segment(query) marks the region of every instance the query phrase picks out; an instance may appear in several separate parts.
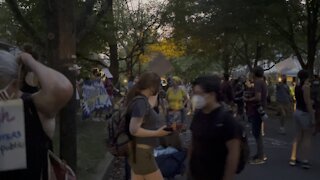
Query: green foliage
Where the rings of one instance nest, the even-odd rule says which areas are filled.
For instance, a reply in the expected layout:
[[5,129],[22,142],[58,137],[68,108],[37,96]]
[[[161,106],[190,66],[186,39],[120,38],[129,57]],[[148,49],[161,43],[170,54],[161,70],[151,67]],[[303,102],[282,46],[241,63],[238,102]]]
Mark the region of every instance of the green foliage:
[[197,77],[201,75],[213,74],[222,73],[222,65],[218,63],[216,63],[214,59],[210,58],[193,57],[189,56],[188,57],[184,57],[178,58],[172,61],[171,61],[174,68],[174,74],[179,76],[188,81],[192,81],[193,80]]
[[214,1],[206,0],[170,0],[170,6],[167,10],[166,17],[167,22],[174,27],[173,36],[176,40],[186,44],[189,55],[201,57],[213,57],[215,63],[221,63],[226,72],[239,65],[248,65],[251,67],[256,66],[258,61],[268,59],[271,61],[277,60],[279,56],[285,56],[287,47],[277,41],[277,37],[272,36],[274,30],[267,22],[262,12],[264,8],[265,1],[261,1],[249,0],[218,0]]
[[160,37],[160,35],[158,31],[163,25],[161,16],[166,6],[162,2],[152,1],[146,3],[142,3],[138,2],[134,8],[131,4],[137,1],[131,0],[119,0],[115,5],[115,24],[117,31],[117,39],[120,50],[119,53],[120,58],[126,66],[126,71],[132,71],[139,62],[140,57],[147,51],[147,47],[151,44],[156,43]]

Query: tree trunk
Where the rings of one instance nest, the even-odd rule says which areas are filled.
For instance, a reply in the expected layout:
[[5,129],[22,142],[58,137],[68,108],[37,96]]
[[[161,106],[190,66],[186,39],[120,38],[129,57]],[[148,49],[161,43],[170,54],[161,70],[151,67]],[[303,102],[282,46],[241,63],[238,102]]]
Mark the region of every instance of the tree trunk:
[[[59,41],[59,56],[58,60],[60,67],[58,67],[60,71],[62,71],[72,83],[75,88],[75,74],[67,69],[74,63],[76,51],[76,43],[75,14],[74,10],[75,6],[75,0],[69,0],[67,1],[63,0],[57,0],[58,14]],[[77,167],[77,133],[76,129],[77,125],[76,120],[77,109],[78,109],[76,104],[75,93],[69,102],[66,107],[61,110],[60,115],[60,155],[75,171]]]
[[223,69],[225,74],[229,74],[231,69],[230,64],[229,55],[226,53],[225,55],[224,53],[222,58],[223,64]]
[[47,30],[47,37],[46,48],[45,46],[46,51],[47,61],[49,66],[55,68],[53,69],[58,69],[59,61],[58,62],[59,46],[59,39],[58,20],[58,8],[56,3],[52,3],[51,1],[44,1],[46,2],[45,9],[46,16]]
[[140,77],[141,73],[141,68],[142,64],[141,66],[141,60],[139,58],[138,63],[138,74]]
[[300,64],[303,69],[307,69],[307,65],[303,60],[302,56],[298,48],[295,44],[296,43],[291,42],[291,43],[290,45],[294,52]]
[[[47,51],[47,56],[48,62],[50,66],[66,75],[75,87],[75,78],[73,74],[68,70],[68,66],[70,66],[73,62],[73,55],[75,55],[76,49],[75,43],[76,43],[75,33],[74,10],[74,0],[65,1],[61,0],[54,1],[46,1],[46,13],[48,38],[46,47]],[[60,125],[60,154],[61,158],[65,160],[75,171],[77,167],[77,154],[76,121],[76,115],[77,107],[75,99],[75,92],[74,95],[66,107],[61,110],[59,115]]]
[[307,56],[308,61],[306,67],[310,74],[311,76],[314,72],[313,73],[314,65],[316,50],[316,44],[313,42],[309,42],[308,45],[308,58]]
[[113,76],[113,83],[116,84],[118,83],[119,77],[119,69],[118,50],[116,34],[116,30],[114,22],[113,2],[113,0],[108,0],[109,7],[107,15],[109,20],[108,21],[108,29],[107,29],[109,33],[108,42],[110,50],[110,71]]
[[316,54],[317,40],[318,19],[317,14],[318,16],[318,9],[314,2],[307,2],[306,4],[308,12],[307,15],[308,13],[307,20],[308,18],[307,31],[308,29],[307,38],[308,45],[307,48],[308,48],[307,59],[308,60],[306,66],[308,67],[306,67],[310,74],[311,75],[315,74],[313,73],[315,57]]
[[110,71],[113,76],[113,83],[116,84],[118,82],[119,78],[119,68],[118,53],[118,49],[117,44],[109,44],[110,52]]

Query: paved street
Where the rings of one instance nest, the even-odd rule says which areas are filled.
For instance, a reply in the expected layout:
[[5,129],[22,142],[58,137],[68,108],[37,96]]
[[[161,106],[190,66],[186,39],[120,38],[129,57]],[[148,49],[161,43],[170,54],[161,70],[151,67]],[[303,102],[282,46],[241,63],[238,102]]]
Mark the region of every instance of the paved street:
[[[291,150],[291,144],[294,132],[294,125],[292,120],[288,121],[287,126],[287,135],[282,135],[278,134],[278,128],[279,124],[278,117],[274,115],[272,111],[268,114],[272,117],[265,124],[265,128],[266,133],[264,141],[266,153],[269,159],[267,163],[262,165],[247,165],[245,169],[241,174],[236,177],[236,180],[320,180],[320,134],[315,137],[314,140],[315,145],[313,155],[314,153],[314,158],[312,161],[313,167],[309,170],[304,170],[298,167],[292,167],[288,164],[290,156]],[[254,154],[256,149],[255,143],[253,138],[250,134],[249,143],[251,147],[252,154]],[[185,180],[186,178],[180,177],[179,180]]]
[[[314,140],[315,145],[313,155],[314,153],[314,158],[312,161],[313,167],[309,170],[304,170],[298,167],[292,167],[288,164],[290,156],[291,150],[291,142],[293,137],[294,127],[294,123],[290,120],[287,124],[287,135],[282,135],[278,134],[278,128],[279,124],[277,119],[280,118],[272,114],[275,112],[268,112],[271,117],[265,124],[265,128],[266,133],[264,142],[265,146],[265,150],[267,155],[269,159],[267,163],[262,165],[247,165],[245,169],[241,174],[237,176],[235,180],[320,180],[320,134],[315,137]],[[105,179],[123,179],[123,164],[120,162],[116,162],[115,165],[116,166],[109,174]],[[256,153],[255,152],[255,145],[253,137],[250,135],[249,139],[249,143],[251,147],[252,154]],[[190,138],[188,134],[187,137],[183,137],[184,141],[188,142]],[[176,177],[176,180],[185,180],[185,177]]]
[[[312,169],[308,170],[304,170],[298,167],[293,167],[289,166],[288,161],[290,157],[292,136],[293,137],[294,126],[292,120],[288,124],[288,134],[285,136],[277,134],[278,128],[277,116],[273,116],[266,124],[265,149],[267,155],[269,159],[267,164],[261,165],[248,165],[241,175],[235,179],[238,180],[287,180],[285,179],[294,180],[320,180],[320,135],[317,135],[314,139],[315,144],[314,149],[314,158],[312,161],[313,165]],[[252,151],[255,152],[254,140],[251,136],[249,140],[251,147],[253,147]]]

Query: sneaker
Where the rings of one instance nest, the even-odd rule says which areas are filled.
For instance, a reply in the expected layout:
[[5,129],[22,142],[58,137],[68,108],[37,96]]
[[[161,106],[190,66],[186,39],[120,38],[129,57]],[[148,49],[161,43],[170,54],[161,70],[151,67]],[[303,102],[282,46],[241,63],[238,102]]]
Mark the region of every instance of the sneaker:
[[268,159],[268,158],[265,154],[263,157],[264,162],[265,161],[269,160]]
[[260,158],[256,158],[249,161],[251,162],[248,162],[252,165],[257,165],[264,164],[267,162],[262,158],[263,159]]
[[292,166],[301,165],[301,161],[297,159],[297,160],[290,159],[289,164],[290,165]]
[[311,168],[311,166],[310,162],[306,161],[303,161],[301,164],[301,166],[302,168],[307,170]]
[[[263,161],[267,161],[268,159],[268,158],[264,153],[262,160],[263,158]],[[251,158],[253,159],[259,159],[259,157],[260,156],[256,155]]]
[[289,164],[291,166],[296,166],[297,165],[297,161],[295,160],[290,159]]

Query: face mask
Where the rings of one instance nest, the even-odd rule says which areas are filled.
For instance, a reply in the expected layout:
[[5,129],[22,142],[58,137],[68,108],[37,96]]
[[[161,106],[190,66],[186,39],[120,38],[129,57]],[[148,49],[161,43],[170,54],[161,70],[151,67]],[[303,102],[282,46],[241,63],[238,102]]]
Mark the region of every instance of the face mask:
[[193,105],[195,109],[200,109],[204,108],[205,104],[206,106],[206,101],[204,97],[199,95],[195,95],[191,98],[193,99],[191,100]]
[[0,91],[0,101],[6,101],[12,99],[13,99],[13,98],[15,95],[15,93],[12,93],[9,97],[9,93],[8,95],[7,90],[12,83],[14,81],[11,81],[6,87],[1,90]]

